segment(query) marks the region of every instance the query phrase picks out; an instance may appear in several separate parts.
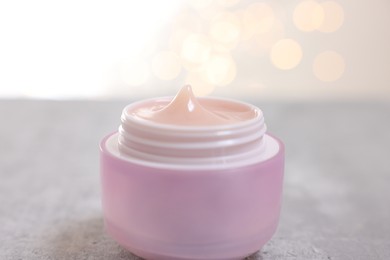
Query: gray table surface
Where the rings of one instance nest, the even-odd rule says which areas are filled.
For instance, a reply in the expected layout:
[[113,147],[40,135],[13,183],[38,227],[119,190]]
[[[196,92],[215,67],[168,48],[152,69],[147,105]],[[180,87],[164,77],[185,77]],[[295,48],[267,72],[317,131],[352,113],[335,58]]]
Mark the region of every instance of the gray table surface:
[[[286,147],[286,164],[283,206],[279,228],[272,240],[260,251],[248,259],[390,259],[390,105],[381,103],[267,103],[256,102],[264,111],[270,132],[284,140]],[[62,101],[4,101],[0,102],[0,259],[139,259],[119,246],[104,233],[100,201],[98,145],[100,139],[117,128],[121,111],[126,102]]]

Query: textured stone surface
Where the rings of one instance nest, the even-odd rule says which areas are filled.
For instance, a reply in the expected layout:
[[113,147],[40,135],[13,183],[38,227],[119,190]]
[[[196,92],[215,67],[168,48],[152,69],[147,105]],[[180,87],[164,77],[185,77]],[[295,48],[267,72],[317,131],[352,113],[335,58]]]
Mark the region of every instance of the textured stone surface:
[[[327,259],[390,259],[390,105],[370,103],[346,103],[257,104],[263,108],[270,131],[285,141],[287,154],[283,209],[278,231],[274,237],[262,250],[247,259],[298,259],[302,260]],[[55,102],[43,101],[0,101],[0,259],[139,259],[123,249],[103,233],[99,187],[98,144],[102,137],[118,128],[120,112],[126,102],[94,102],[72,101]]]

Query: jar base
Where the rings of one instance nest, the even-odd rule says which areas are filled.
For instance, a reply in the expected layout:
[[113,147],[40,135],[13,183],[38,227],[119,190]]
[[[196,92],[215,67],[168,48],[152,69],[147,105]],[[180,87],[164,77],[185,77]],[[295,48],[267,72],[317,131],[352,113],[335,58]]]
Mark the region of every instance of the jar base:
[[[241,260],[246,258],[260,250],[263,246],[270,238],[274,233],[276,229],[276,224],[264,231],[264,233],[256,239],[252,239],[244,242],[238,241],[235,243],[223,244],[216,246],[199,246],[195,245],[184,249],[179,245],[175,248],[174,245],[166,245],[171,253],[167,254],[150,250],[150,246],[145,243],[144,245],[131,239],[129,235],[124,233],[124,231],[105,221],[105,229],[108,234],[124,248],[133,254],[143,259],[154,260]],[[159,244],[160,249],[166,246]],[[185,250],[188,254],[182,254]],[[179,253],[174,254],[174,250]]]

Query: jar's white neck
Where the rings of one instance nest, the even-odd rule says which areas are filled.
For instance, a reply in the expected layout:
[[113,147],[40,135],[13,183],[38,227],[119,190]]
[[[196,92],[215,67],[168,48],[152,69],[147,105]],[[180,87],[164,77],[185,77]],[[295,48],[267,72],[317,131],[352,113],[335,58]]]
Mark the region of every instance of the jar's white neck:
[[263,137],[266,131],[266,127],[262,113],[258,108],[257,117],[235,124],[230,124],[206,127],[192,126],[181,127],[179,126],[168,126],[157,123],[141,120],[132,116],[127,113],[128,108],[125,108],[122,113],[121,122],[119,129],[118,148],[122,156],[148,162],[167,164],[186,165],[211,165],[222,164],[226,166],[230,164],[235,165],[240,164],[244,165],[248,162],[253,162],[264,151],[266,144]]

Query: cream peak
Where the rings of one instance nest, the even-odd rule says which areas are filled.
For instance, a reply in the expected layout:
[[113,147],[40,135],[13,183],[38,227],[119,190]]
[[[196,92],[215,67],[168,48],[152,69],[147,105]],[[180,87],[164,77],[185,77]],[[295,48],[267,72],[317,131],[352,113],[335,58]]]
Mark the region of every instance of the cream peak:
[[229,123],[229,121],[219,116],[203,107],[193,93],[191,85],[185,85],[177,94],[172,100],[169,104],[159,111],[156,111],[154,116],[155,120],[160,122],[173,124],[196,125],[216,125]]

